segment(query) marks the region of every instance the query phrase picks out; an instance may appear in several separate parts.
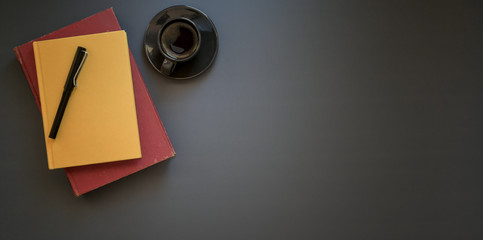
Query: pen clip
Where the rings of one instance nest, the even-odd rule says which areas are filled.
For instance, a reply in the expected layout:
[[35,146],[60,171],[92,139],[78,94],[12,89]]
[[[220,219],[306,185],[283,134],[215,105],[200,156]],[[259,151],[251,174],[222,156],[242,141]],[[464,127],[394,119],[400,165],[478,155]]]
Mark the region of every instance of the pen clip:
[[73,78],[73,83],[76,88],[77,86],[77,78],[80,71],[83,66],[88,54],[88,52],[86,51],[82,51],[85,53],[81,62]]

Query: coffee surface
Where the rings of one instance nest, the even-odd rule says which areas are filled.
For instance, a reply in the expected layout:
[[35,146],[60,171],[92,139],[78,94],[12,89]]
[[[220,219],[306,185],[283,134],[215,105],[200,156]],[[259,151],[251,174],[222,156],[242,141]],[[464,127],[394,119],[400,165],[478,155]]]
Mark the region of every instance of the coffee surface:
[[164,52],[174,58],[179,59],[184,59],[188,58],[193,55],[196,51],[198,47],[198,36],[196,30],[189,23],[181,21],[177,21],[171,23],[162,31],[160,41]]
[[181,27],[176,30],[178,30],[178,34],[171,39],[174,40],[170,45],[171,50],[176,53],[181,54],[182,54],[188,51],[192,48],[193,48],[194,41],[194,37],[191,30],[188,29],[184,27]]

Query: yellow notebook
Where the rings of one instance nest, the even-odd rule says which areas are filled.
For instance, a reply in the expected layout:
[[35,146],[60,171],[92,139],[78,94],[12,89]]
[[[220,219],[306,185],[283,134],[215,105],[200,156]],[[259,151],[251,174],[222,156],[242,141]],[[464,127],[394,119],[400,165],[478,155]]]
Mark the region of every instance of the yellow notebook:
[[[116,31],[111,32],[33,42],[38,79],[40,98],[49,169],[61,168],[140,158],[141,152],[134,96],[127,39],[125,31]],[[65,82],[78,46],[87,48],[88,55],[77,79],[78,86],[72,91],[55,140],[48,137],[62,95]]]

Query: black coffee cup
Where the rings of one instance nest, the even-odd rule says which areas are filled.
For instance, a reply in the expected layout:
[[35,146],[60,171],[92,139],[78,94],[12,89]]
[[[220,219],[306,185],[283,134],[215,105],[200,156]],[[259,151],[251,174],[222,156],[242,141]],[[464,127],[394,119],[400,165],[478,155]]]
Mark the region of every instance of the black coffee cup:
[[159,31],[158,46],[165,58],[160,69],[164,74],[169,75],[174,71],[177,63],[185,62],[195,57],[198,52],[201,42],[200,32],[194,23],[188,19],[184,18],[180,18],[169,22]]
[[146,30],[144,37],[144,48],[147,57],[152,66],[164,76],[173,79],[189,79],[197,76],[206,71],[212,64],[217,55],[218,45],[218,35],[215,27],[213,23],[206,14],[195,8],[183,5],[179,5],[166,8],[161,11],[152,18]]

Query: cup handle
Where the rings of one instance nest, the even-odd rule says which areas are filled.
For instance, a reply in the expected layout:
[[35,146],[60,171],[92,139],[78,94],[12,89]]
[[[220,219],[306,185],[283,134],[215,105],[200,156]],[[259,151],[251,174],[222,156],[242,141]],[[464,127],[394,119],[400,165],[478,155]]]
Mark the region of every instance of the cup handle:
[[161,68],[161,72],[167,75],[172,75],[170,74],[174,71],[176,64],[176,62],[171,61],[166,58],[163,61]]

